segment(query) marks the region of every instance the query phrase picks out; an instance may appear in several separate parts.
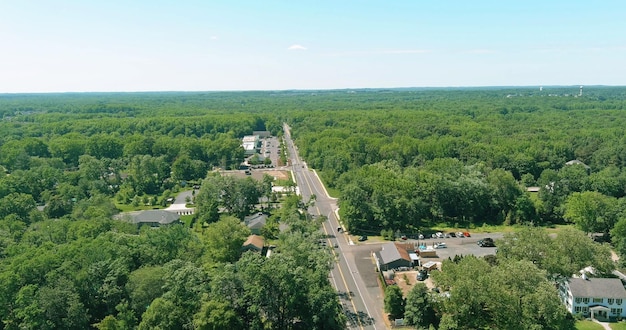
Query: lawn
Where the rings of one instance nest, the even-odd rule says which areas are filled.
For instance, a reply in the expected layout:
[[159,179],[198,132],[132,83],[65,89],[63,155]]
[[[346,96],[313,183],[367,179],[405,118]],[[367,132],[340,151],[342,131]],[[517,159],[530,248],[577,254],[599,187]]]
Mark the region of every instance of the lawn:
[[626,322],[618,322],[616,323],[610,323],[610,325],[611,329],[616,330],[626,330]]
[[601,325],[591,321],[583,320],[585,321],[577,321],[576,324],[576,329],[579,330],[602,330],[604,329]]

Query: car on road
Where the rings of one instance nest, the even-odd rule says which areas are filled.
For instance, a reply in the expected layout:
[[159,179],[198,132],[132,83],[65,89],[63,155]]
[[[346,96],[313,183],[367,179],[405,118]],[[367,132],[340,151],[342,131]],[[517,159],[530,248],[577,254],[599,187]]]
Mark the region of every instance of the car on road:
[[434,248],[436,249],[447,248],[447,247],[446,243],[442,242],[441,242],[434,244]]
[[364,236],[360,236],[358,239],[358,241],[364,241],[368,239],[366,235],[362,235]]
[[492,238],[487,237],[487,238],[482,239],[477,242],[477,246],[478,245],[481,247],[495,247],[495,243]]

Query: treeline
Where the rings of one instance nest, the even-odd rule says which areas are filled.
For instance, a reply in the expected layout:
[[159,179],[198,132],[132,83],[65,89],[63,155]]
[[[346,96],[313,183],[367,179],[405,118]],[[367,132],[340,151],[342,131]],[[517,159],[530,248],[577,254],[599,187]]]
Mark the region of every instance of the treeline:
[[[566,202],[571,194],[594,191],[613,199],[610,217],[600,214],[597,218],[601,225],[581,226],[583,230],[609,233],[615,223],[626,216],[619,201],[626,195],[626,146],[625,90],[621,88],[587,88],[583,97],[574,97],[573,90],[541,91],[521,88],[517,90],[508,89],[469,89],[457,91],[392,91],[353,96],[350,103],[343,97],[334,104],[345,104],[344,108],[318,112],[302,111],[292,113],[290,120],[300,153],[309,165],[319,170],[321,176],[328,185],[341,191],[341,211],[351,230],[374,233],[386,230],[414,233],[423,228],[442,223],[462,227],[487,224],[532,223],[536,224],[576,222],[579,217],[569,215]],[[526,193],[527,187],[540,187],[536,198]],[[572,160],[581,161],[571,166],[565,165]]]

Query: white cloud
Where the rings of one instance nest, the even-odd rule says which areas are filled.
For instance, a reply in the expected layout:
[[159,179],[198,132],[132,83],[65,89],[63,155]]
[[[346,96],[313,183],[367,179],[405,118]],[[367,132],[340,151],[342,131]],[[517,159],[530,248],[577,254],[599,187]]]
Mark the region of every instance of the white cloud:
[[307,48],[303,46],[298,44],[294,44],[287,48],[287,49],[291,51],[296,50],[294,51],[303,50],[307,50]]
[[209,39],[212,40],[218,40],[218,37],[216,36],[210,36]]

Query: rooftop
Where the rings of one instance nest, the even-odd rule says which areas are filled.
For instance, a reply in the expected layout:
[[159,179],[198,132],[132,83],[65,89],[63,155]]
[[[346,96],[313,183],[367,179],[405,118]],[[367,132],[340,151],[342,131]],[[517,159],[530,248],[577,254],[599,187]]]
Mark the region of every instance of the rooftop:
[[569,281],[569,286],[573,296],[575,297],[619,298],[626,299],[626,290],[620,279],[614,278],[590,278],[586,279],[580,278],[571,278]]

